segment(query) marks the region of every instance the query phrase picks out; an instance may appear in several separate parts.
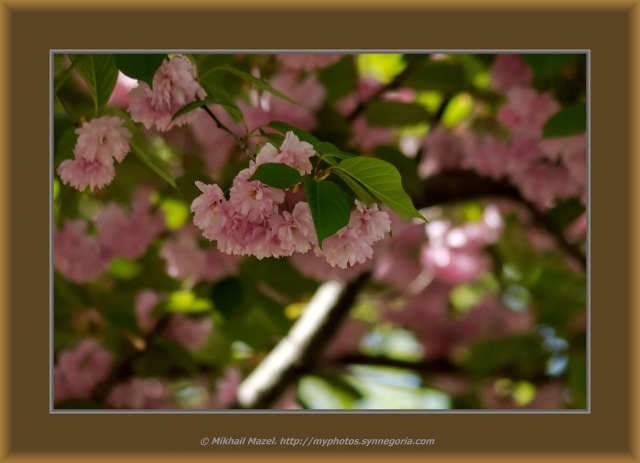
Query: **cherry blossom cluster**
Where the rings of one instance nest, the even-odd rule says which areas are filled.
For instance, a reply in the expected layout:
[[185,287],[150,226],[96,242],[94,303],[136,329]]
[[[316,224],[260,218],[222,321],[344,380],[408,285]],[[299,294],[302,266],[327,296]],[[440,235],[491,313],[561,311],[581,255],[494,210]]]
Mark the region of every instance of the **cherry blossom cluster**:
[[196,80],[197,76],[197,68],[184,55],[177,55],[169,60],[165,60],[155,74],[152,82],[153,90],[144,82],[138,81],[138,86],[131,91],[128,96],[132,99],[128,109],[133,121],[142,123],[148,130],[155,125],[158,131],[166,131],[175,126],[180,126],[192,122],[197,116],[197,111],[192,111],[181,116],[172,121],[174,114],[185,106],[198,98],[202,99],[206,97],[206,93]]
[[279,150],[267,143],[247,169],[240,172],[234,180],[227,200],[218,185],[208,185],[201,182],[195,183],[203,194],[193,201],[191,209],[194,214],[194,224],[203,231],[204,238],[217,242],[218,249],[224,253],[238,255],[252,255],[258,258],[290,256],[294,253],[305,253],[313,248],[315,254],[324,256],[331,265],[346,268],[348,264],[362,263],[373,255],[372,243],[382,239],[390,229],[390,221],[386,212],[379,211],[377,205],[368,206],[356,200],[356,209],[352,212],[348,225],[324,241],[323,250],[319,247],[310,208],[307,202],[301,201],[296,203],[291,211],[281,209],[285,200],[285,191],[268,186],[257,180],[249,181],[258,166],[267,163],[278,163],[294,167],[300,174],[310,174],[312,170],[310,158],[316,154],[311,145],[298,139],[292,132],[288,132]]
[[81,191],[89,186],[92,192],[95,188],[99,189],[112,182],[115,176],[114,161],[122,162],[130,149],[129,141],[133,135],[123,126],[124,122],[121,118],[112,116],[104,116],[85,123],[75,131],[79,138],[73,152],[76,159],[63,161],[58,168],[58,173],[62,181]]
[[141,188],[136,193],[131,205],[131,213],[127,214],[123,208],[115,203],[110,203],[96,216],[94,223],[98,235],[92,235],[87,232],[88,222],[82,219],[67,220],[62,229],[54,228],[54,267],[68,279],[77,283],[83,283],[97,279],[108,269],[109,264],[114,257],[122,257],[130,259],[137,259],[143,255],[151,242],[166,228],[162,212],[150,212],[150,192]]

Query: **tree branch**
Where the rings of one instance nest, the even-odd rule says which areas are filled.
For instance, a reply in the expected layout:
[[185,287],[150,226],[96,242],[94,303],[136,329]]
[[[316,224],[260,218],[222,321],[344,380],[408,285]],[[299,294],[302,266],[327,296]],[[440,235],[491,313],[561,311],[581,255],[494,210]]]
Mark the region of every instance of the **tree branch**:
[[243,150],[250,158],[254,157],[246,143],[246,137],[240,137],[223,124],[213,113],[206,105],[202,106],[205,111],[213,120],[216,124],[216,126],[231,135],[238,144],[241,150]]
[[344,286],[334,281],[323,284],[318,290],[307,306],[306,310],[287,335],[267,356],[243,382],[239,388],[236,401],[230,408],[253,409],[269,408],[301,375],[314,369],[320,355],[328,343],[333,337],[351,309],[360,291],[372,276],[367,272]]

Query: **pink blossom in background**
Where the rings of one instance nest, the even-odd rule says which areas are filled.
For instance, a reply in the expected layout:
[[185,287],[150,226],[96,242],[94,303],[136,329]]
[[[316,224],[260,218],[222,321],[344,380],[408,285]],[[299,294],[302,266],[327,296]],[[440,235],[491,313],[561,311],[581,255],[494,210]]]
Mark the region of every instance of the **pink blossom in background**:
[[551,115],[555,113],[560,109],[560,105],[553,99],[550,93],[537,93],[534,89],[517,87],[512,89],[507,92],[508,102],[500,108],[497,117],[498,121],[512,130],[514,134],[528,138],[539,139],[542,134],[542,128]]
[[228,276],[237,274],[242,260],[239,256],[235,256],[226,254],[213,247],[201,249],[201,253],[204,257],[202,264],[197,274],[198,280],[203,281],[213,282],[221,280]]
[[586,133],[565,137],[549,138],[539,141],[539,146],[542,151],[550,160],[555,161],[562,159],[566,161],[574,154],[578,153],[586,155],[587,143]]
[[225,375],[217,381],[216,395],[215,398],[216,408],[224,409],[230,407],[234,402],[236,398],[238,389],[242,381],[242,373],[237,367],[227,367],[225,370]]
[[68,398],[90,398],[92,390],[107,377],[111,368],[113,361],[111,354],[100,347],[95,339],[89,338],[79,343],[75,349],[62,351],[54,368],[54,401],[64,400]]
[[496,89],[506,92],[515,87],[529,87],[532,81],[533,74],[531,69],[522,59],[518,54],[498,54],[495,59],[490,72],[492,81]]
[[206,342],[213,327],[213,322],[211,318],[197,319],[192,318],[182,313],[179,313],[172,316],[164,332],[166,336],[179,342],[191,349],[197,349],[203,346]]
[[369,331],[369,325],[363,321],[353,318],[348,318],[342,325],[330,342],[322,355],[323,359],[329,361],[333,359],[339,359],[340,357],[359,354],[359,346],[362,339]]
[[121,409],[125,408],[132,409],[177,409],[176,405],[172,401],[170,388],[165,382],[155,378],[144,378],[135,377],[124,383],[116,385],[111,391],[105,400],[105,404],[112,408]]
[[351,143],[365,151],[370,151],[379,146],[387,144],[392,141],[395,134],[395,130],[391,128],[370,126],[365,116],[361,115],[354,120],[351,125],[352,134]]
[[496,339],[530,331],[534,323],[534,318],[531,311],[516,312],[506,307],[497,295],[491,295],[486,297],[476,306],[465,312],[455,323],[457,343],[461,345],[474,343],[481,340]]
[[539,251],[548,251],[556,249],[557,244],[553,236],[548,232],[537,227],[528,227],[526,230],[527,237],[533,248]]
[[564,234],[569,238],[576,241],[585,239],[587,230],[587,214],[588,213],[584,212],[564,230]]
[[166,131],[175,126],[180,126],[194,121],[199,110],[192,111],[171,121],[174,114],[183,107],[199,98],[204,100],[206,93],[196,81],[197,73],[197,67],[191,64],[185,56],[179,55],[169,60],[165,60],[156,73],[153,80],[153,90],[143,82],[138,82],[138,87],[134,88],[128,95],[132,100],[128,110],[133,121],[142,123],[149,130],[154,124],[158,131]]
[[344,97],[335,104],[336,108],[342,115],[346,117],[357,107],[360,102],[368,100],[378,91],[382,88],[382,84],[376,80],[367,78],[359,81],[356,90],[350,94]]
[[136,259],[144,255],[149,245],[165,228],[164,216],[161,211],[151,214],[142,202],[137,208],[135,203],[132,212],[128,215],[118,204],[111,202],[98,215],[94,221],[98,232],[98,241],[102,249],[110,256],[119,256],[131,259]]
[[300,410],[304,408],[297,402],[296,393],[295,389],[291,389],[283,394],[281,398],[271,407],[272,409],[289,410]]
[[202,147],[202,153],[205,163],[207,173],[214,178],[218,178],[225,165],[229,162],[231,155],[237,147],[236,142],[231,135],[216,127],[214,122],[207,113],[203,111],[199,111],[192,124],[191,128],[195,138]]
[[289,53],[285,54],[278,54],[277,59],[287,68],[295,70],[299,70],[310,71],[327,67],[337,62],[345,55],[341,54],[316,54]]
[[205,256],[198,246],[195,236],[196,230],[190,230],[191,227],[184,227],[177,232],[174,240],[165,240],[159,254],[167,261],[167,273],[174,278],[179,279],[188,279],[196,282],[200,276],[201,269],[205,264]]
[[580,186],[574,180],[568,170],[565,166],[555,166],[543,164],[532,164],[514,179],[523,196],[534,204],[540,209],[544,209],[555,198],[567,199],[573,196],[577,196],[581,193]]
[[107,104],[111,106],[124,107],[126,108],[131,103],[131,99],[128,95],[132,89],[136,87],[139,81],[128,77],[121,72],[119,72],[115,88]]
[[55,269],[71,281],[78,283],[83,283],[94,280],[103,274],[108,268],[109,259],[100,248],[97,238],[87,234],[87,222],[79,219],[66,221],[62,230],[54,226],[54,242],[53,257]]
[[152,317],[151,313],[153,310],[162,300],[159,294],[150,290],[142,290],[136,294],[134,308],[138,324],[141,329],[146,332],[150,331],[155,327],[157,320]]
[[518,406],[512,395],[499,395],[496,390],[493,382],[486,383],[480,390],[480,397],[483,408],[488,409],[561,409],[564,405],[564,400],[562,394],[562,384],[558,381],[550,381],[546,383],[536,385],[536,394],[532,401],[522,406]]
[[405,289],[422,274],[422,268],[417,259],[413,259],[402,256],[396,256],[391,253],[384,253],[376,260],[374,271],[374,278],[379,281],[386,283],[398,289]]
[[423,144],[423,156],[418,169],[420,176],[424,178],[441,172],[457,168],[463,160],[465,154],[464,149],[465,147],[462,139],[443,126],[437,125],[425,136]]
[[315,112],[320,109],[326,96],[326,90],[318,80],[315,74],[309,74],[301,81],[297,72],[281,72],[269,80],[270,84],[277,90],[300,104],[298,105],[288,102],[269,93],[265,93],[262,98],[263,108],[270,113],[273,119],[283,121],[308,131],[313,130],[316,126]]
[[115,176],[115,170],[113,165],[105,165],[98,161],[87,161],[82,158],[77,158],[73,160],[66,160],[61,163],[57,171],[63,183],[71,186],[81,191],[88,187],[93,191],[95,189],[100,189],[111,183]]
[[445,221],[433,221],[425,227],[430,241],[423,246],[421,253],[421,262],[424,268],[432,273],[437,278],[445,282],[455,284],[473,281],[491,267],[489,257],[481,252],[482,248],[498,239],[503,227],[503,223],[497,208],[489,206],[485,209],[481,221],[476,223],[471,222],[458,227],[451,228],[449,223]]
[[465,138],[465,157],[462,161],[462,167],[475,170],[481,175],[490,177],[496,180],[500,180],[508,174],[512,159],[512,155],[508,146],[495,138],[489,136],[479,139],[467,134]]

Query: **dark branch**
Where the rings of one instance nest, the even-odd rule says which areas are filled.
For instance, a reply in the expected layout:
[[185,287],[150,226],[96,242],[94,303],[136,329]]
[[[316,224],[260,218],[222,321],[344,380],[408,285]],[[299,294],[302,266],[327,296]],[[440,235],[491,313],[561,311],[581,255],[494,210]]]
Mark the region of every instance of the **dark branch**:
[[205,111],[213,120],[216,124],[216,126],[231,135],[238,144],[241,150],[243,150],[250,158],[254,158],[246,142],[246,137],[241,137],[236,134],[223,124],[220,121],[206,105],[202,106]]

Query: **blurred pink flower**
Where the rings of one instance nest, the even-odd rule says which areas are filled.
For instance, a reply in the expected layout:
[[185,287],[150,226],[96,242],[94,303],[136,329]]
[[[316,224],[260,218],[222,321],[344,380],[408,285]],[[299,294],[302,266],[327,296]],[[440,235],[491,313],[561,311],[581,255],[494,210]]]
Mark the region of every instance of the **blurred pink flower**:
[[497,117],[498,121],[508,128],[512,129],[513,133],[528,138],[539,139],[542,134],[542,127],[549,118],[560,109],[560,105],[553,99],[550,93],[542,93],[538,94],[533,88],[527,88],[517,87],[507,91],[508,102],[500,108]]
[[128,216],[120,206],[112,202],[107,205],[98,215],[94,221],[98,232],[98,241],[103,250],[110,256],[119,256],[131,259],[136,259],[144,255],[149,245],[165,228],[164,214],[160,211],[153,214],[149,213],[149,209],[140,203],[142,207],[134,205],[132,212]]
[[150,290],[142,290],[137,293],[135,299],[135,307],[134,307],[137,320],[139,326],[143,331],[147,332],[153,329],[158,320],[151,316],[151,313],[156,306],[161,302],[161,298],[158,293]]
[[464,144],[462,139],[442,126],[438,125],[429,132],[424,139],[423,146],[424,153],[418,169],[421,177],[427,177],[445,171],[454,169],[458,167],[464,158]]
[[512,161],[512,154],[509,148],[502,142],[490,136],[480,139],[469,135],[465,137],[465,157],[462,161],[462,167],[475,170],[480,174],[498,180],[504,177],[508,174],[510,165]]
[[362,339],[369,331],[369,326],[364,321],[352,318],[348,318],[342,325],[335,335],[331,340],[322,355],[323,359],[328,361],[350,355],[357,355],[359,352],[359,346]]
[[192,318],[182,313],[179,313],[172,316],[164,332],[166,336],[179,342],[191,349],[196,349],[202,347],[206,342],[213,327],[213,322],[211,318],[197,319]]
[[236,399],[237,392],[239,387],[242,382],[242,373],[238,368],[230,366],[225,369],[225,376],[217,381],[216,396],[216,408],[225,409],[230,407]]
[[315,53],[311,54],[295,53],[288,53],[286,54],[278,54],[277,57],[280,62],[286,67],[295,70],[300,70],[309,71],[317,69],[325,68],[338,61],[345,55],[341,54],[325,54]]
[[118,384],[113,388],[105,400],[105,404],[110,407],[118,409],[175,409],[176,407],[171,398],[171,392],[169,386],[163,381],[153,378],[144,378],[135,377],[124,383]]
[[371,260],[366,261],[364,264],[360,264],[348,267],[344,269],[330,265],[324,257],[318,256],[313,252],[308,252],[304,254],[300,253],[294,253],[290,258],[291,263],[302,275],[320,282],[330,280],[349,281],[355,278],[362,273],[370,269],[372,264]]
[[73,397],[89,399],[91,395],[92,390],[107,377],[111,368],[113,361],[111,354],[100,347],[95,339],[89,338],[79,343],[74,350],[64,350],[59,354],[57,363],[54,369],[54,401],[58,401]]
[[111,106],[123,107],[127,107],[131,103],[131,99],[128,95],[132,89],[137,86],[137,80],[129,78],[121,72],[119,72],[117,81],[113,92],[107,104]]
[[[236,146],[236,142],[231,135],[221,129],[217,128],[214,122],[207,113],[203,111],[199,111],[191,124],[191,128],[195,138],[202,147],[202,153],[206,167],[207,173],[214,178],[219,178],[222,170],[230,158]],[[212,111],[218,117],[218,111]]]
[[492,65],[491,72],[491,78],[495,87],[502,92],[506,92],[515,87],[527,87],[531,85],[533,74],[531,68],[525,63],[519,55],[515,54],[498,54]]
[[393,138],[395,131],[391,128],[370,126],[365,116],[361,115],[356,118],[351,124],[352,136],[351,142],[365,151],[370,151],[379,146],[389,143]]
[[309,74],[301,81],[298,72],[281,72],[270,79],[270,83],[274,88],[298,103],[299,106],[267,93],[262,96],[262,106],[274,119],[289,123],[307,131],[312,130],[316,127],[316,118],[314,113],[320,109],[326,96],[326,89],[319,83],[315,74]]
[[68,279],[76,283],[83,283],[94,280],[104,273],[107,269],[109,260],[101,250],[97,238],[86,234],[87,222],[83,220],[66,221],[62,231],[54,226],[54,246],[53,253],[54,267]]

